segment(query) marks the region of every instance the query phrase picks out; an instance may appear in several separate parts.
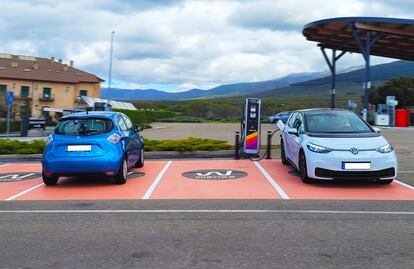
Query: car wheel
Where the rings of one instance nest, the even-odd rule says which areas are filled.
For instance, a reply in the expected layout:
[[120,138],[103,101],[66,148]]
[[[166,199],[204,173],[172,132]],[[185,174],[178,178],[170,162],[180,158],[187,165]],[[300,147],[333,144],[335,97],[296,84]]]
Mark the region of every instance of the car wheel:
[[135,163],[135,167],[140,168],[144,166],[145,157],[144,154],[144,148],[142,148],[141,151],[139,160]]
[[306,157],[303,151],[301,151],[299,157],[299,171],[302,182],[306,183],[308,184],[313,182],[313,180],[312,179],[308,177],[307,170]]
[[383,185],[390,184],[393,182],[393,179],[390,179],[386,180],[378,180],[377,182],[380,184],[385,184]]
[[281,160],[283,165],[289,165],[289,163],[286,157],[285,152],[284,144],[283,140],[280,141],[281,149]]
[[127,180],[128,170],[127,162],[127,158],[125,157],[121,164],[121,166],[117,174],[114,179],[116,184],[125,184]]
[[46,176],[42,171],[42,177],[44,184],[48,186],[55,185],[56,185],[58,181],[58,177],[56,176],[49,176],[51,177]]

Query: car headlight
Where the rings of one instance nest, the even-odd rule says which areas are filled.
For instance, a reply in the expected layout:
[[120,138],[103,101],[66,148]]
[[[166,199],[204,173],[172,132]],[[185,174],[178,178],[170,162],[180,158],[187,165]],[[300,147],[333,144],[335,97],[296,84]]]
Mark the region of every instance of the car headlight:
[[116,134],[113,134],[111,135],[106,139],[113,144],[114,144],[118,143],[121,139],[121,137],[120,136]]
[[45,138],[46,145],[48,145],[52,142],[54,141],[53,136],[52,134],[48,136]]
[[393,151],[393,147],[389,144],[386,144],[388,145],[385,145],[377,149],[376,150],[381,153],[389,153]]
[[328,153],[332,151],[332,150],[326,147],[321,146],[309,143],[308,142],[307,146],[310,151],[318,153]]

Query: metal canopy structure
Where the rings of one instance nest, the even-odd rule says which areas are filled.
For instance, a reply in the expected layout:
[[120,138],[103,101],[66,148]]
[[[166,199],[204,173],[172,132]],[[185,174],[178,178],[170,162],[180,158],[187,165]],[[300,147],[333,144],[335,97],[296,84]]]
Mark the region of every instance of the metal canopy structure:
[[127,102],[123,102],[105,99],[98,98],[87,96],[80,96],[81,100],[90,107],[94,107],[94,104],[97,102],[107,103],[111,104],[113,108],[118,109],[133,110],[137,110],[135,106],[131,103]]
[[[365,62],[364,104],[364,118],[367,119],[368,105],[368,93],[371,86],[370,79],[370,55],[414,61],[414,20],[407,19],[368,17],[341,17],[316,21],[305,25],[303,29],[303,35],[310,41],[318,42],[320,48],[332,74],[331,101],[331,107],[335,108],[336,68],[336,63],[346,52],[357,53],[361,53]],[[333,53],[331,57],[326,53],[326,49],[331,49]]]

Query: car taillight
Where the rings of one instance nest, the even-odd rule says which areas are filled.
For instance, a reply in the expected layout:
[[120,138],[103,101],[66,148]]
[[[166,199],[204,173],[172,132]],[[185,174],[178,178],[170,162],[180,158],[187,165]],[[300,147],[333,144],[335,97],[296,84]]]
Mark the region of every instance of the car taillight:
[[121,139],[121,137],[120,136],[116,134],[113,134],[106,139],[113,144],[114,144],[118,143]]

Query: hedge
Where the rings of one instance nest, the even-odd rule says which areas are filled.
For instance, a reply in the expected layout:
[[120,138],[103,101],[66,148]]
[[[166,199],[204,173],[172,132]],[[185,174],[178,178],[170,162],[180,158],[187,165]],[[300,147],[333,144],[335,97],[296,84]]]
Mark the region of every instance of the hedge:
[[[233,148],[226,142],[228,141],[220,140],[193,138],[191,137],[186,139],[172,140],[154,140],[144,139],[145,147],[145,151],[207,151],[225,150]],[[46,145],[44,140],[36,140],[28,142],[24,141],[13,140],[5,139],[0,139],[0,154],[37,154],[42,153]]]
[[34,140],[29,142],[25,141],[11,140],[7,139],[3,140],[4,139],[0,140],[0,154],[33,154],[42,153],[46,145],[45,146],[45,141],[41,140]]
[[199,138],[190,137],[185,139],[171,140],[160,140],[162,141],[144,139],[145,149],[147,151],[206,151],[227,150],[233,148],[224,140],[203,139]]
[[151,123],[151,122],[167,118],[171,118],[176,116],[179,114],[178,113],[170,111],[164,110],[132,110],[114,109],[114,111],[122,112],[123,113],[129,117],[134,125],[138,125]]

